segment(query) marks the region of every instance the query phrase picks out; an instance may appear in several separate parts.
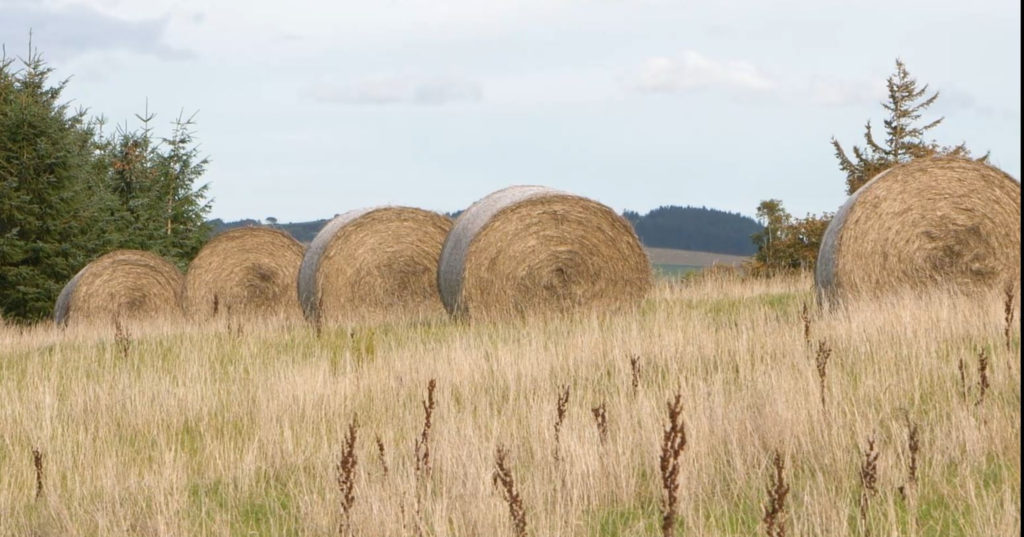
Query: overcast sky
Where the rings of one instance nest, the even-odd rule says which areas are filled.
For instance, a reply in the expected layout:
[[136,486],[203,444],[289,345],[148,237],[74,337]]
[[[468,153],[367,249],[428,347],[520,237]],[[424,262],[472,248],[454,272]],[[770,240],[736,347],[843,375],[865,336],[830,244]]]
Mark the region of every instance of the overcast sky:
[[916,79],[941,92],[927,119],[946,118],[933,137],[946,145],[964,141],[977,153],[991,152],[991,162],[1019,179],[1021,166],[1020,7],[1018,0],[721,0],[717,1],[603,0],[246,0],[0,0],[0,39],[9,55],[24,56],[29,34],[59,77],[72,77],[64,96],[113,122],[136,127],[135,113],[156,112],[157,134],[166,135],[175,116],[196,113],[201,151],[211,159],[206,177],[214,200],[212,216],[227,219],[275,217],[282,222],[326,218],[357,207],[394,204],[446,211],[460,209],[492,191],[513,184],[542,184],[592,197],[615,208],[644,212],[661,205],[699,205],[752,215],[760,200],[779,197],[795,216],[834,210],[844,201],[844,176],[837,168],[829,138],[860,145],[866,119],[881,127],[885,80],[900,56]]

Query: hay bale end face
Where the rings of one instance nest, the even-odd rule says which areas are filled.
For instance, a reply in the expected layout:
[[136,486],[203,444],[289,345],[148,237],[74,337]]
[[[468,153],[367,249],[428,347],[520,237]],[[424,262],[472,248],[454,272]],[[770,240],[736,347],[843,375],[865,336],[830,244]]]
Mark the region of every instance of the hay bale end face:
[[333,322],[350,322],[402,318],[420,318],[441,315],[445,313],[437,291],[436,273],[441,247],[452,225],[451,218],[430,211],[406,207],[380,207],[350,211],[334,218],[317,234],[303,258],[298,280],[299,301],[308,320]]
[[301,309],[294,289],[304,251],[303,246],[286,232],[266,227],[241,227],[216,235],[202,248],[190,264],[186,273],[182,297],[182,305],[187,316],[193,319],[205,319],[222,314],[269,317],[276,316],[299,316]]
[[437,282],[445,307],[451,314],[476,318],[515,316],[537,312],[565,312],[582,308],[611,308],[638,304],[652,285],[652,271],[649,260],[630,224],[608,207],[588,199],[541,186],[514,186],[495,192],[475,203],[459,217],[442,250]]
[[835,302],[855,297],[876,297],[898,292],[938,288],[969,292],[983,288],[1000,289],[1009,281],[1020,282],[1020,183],[996,168],[973,160],[946,157],[919,159],[892,168],[878,175],[854,193],[836,214],[825,233],[816,266],[815,281],[820,301]]
[[176,319],[181,317],[179,298],[183,280],[182,274],[173,264],[150,252],[134,250],[117,250],[104,255],[85,266],[63,288],[55,304],[54,317],[57,324],[106,323],[119,318],[129,320]]

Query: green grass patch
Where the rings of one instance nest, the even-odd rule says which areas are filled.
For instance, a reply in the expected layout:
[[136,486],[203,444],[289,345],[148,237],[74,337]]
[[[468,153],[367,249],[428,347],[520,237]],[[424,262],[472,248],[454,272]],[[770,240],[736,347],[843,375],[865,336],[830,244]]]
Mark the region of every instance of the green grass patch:
[[591,512],[586,515],[587,525],[587,535],[599,537],[642,536],[656,535],[660,533],[660,513],[652,506],[640,506],[612,507]]
[[697,272],[703,269],[703,266],[695,265],[658,264],[654,264],[652,268],[656,277],[663,278],[676,278],[684,276],[690,273]]

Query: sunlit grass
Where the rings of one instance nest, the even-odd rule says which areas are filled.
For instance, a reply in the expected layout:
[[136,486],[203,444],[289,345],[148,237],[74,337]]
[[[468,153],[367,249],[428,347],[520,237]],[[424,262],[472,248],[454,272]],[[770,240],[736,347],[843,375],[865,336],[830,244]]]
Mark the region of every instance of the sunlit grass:
[[[510,468],[522,497],[529,535],[654,535],[660,531],[658,455],[668,399],[681,393],[687,436],[680,467],[677,535],[763,535],[761,523],[773,450],[785,454],[789,535],[942,535],[1012,535],[1020,532],[1020,329],[1014,326],[1012,350],[1005,345],[1002,299],[996,295],[967,300],[938,296],[894,299],[830,312],[817,311],[808,277],[743,282],[726,278],[662,281],[643,305],[632,313],[493,323],[421,322],[315,329],[299,322],[128,327],[129,350],[123,354],[111,329],[0,328],[0,535],[337,535],[342,514],[335,473],[348,423],[360,421],[350,530],[357,535],[513,535],[508,508],[491,480],[497,443],[508,446]],[[423,400],[429,379],[438,380],[431,441],[432,472],[426,484],[415,481],[414,445],[423,427]],[[867,437],[876,438],[879,493],[870,500],[866,529],[859,519],[859,466]],[[806,304],[811,310],[811,339],[831,346],[823,409],[813,350],[805,343],[800,313]],[[917,484],[908,490],[907,429],[912,422],[921,429]],[[556,463],[553,457],[556,407],[563,385],[571,388]],[[977,351],[984,346],[990,357],[988,392],[977,405]],[[36,500],[32,448],[44,453],[44,495]],[[603,402],[607,415],[607,442],[602,446],[591,409]],[[379,464],[376,435],[387,449],[388,475]],[[630,356],[639,356],[639,386],[633,391]],[[966,396],[957,370],[964,360]]]

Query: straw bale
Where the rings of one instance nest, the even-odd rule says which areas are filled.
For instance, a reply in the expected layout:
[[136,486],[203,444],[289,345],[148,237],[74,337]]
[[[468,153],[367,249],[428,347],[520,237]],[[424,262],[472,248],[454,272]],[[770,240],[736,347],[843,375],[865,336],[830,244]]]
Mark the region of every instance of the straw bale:
[[351,322],[403,318],[424,318],[444,314],[437,288],[436,273],[441,247],[452,224],[451,218],[418,208],[388,206],[353,210],[335,217],[317,234],[303,258],[298,279],[299,301],[308,320],[333,322]]
[[205,244],[190,264],[186,273],[182,299],[183,308],[188,318],[205,319],[221,314],[267,317],[274,316],[299,316],[301,311],[296,292],[296,282],[304,251],[303,246],[286,232],[266,227],[240,227],[218,234]]
[[454,315],[478,318],[514,316],[540,312],[566,312],[581,308],[613,308],[636,305],[651,287],[653,274],[649,260],[630,224],[608,207],[589,199],[541,186],[514,186],[493,193],[475,203],[459,217],[442,250],[438,276],[441,296],[447,310]]
[[179,300],[183,277],[177,267],[156,254],[137,250],[115,250],[96,259],[80,270],[63,288],[55,304],[54,319],[59,325],[110,322],[117,318],[132,320],[178,319],[182,316]]
[[970,292],[985,288],[1001,288],[1009,281],[1020,282],[1020,183],[1005,173],[989,165],[972,160],[947,157],[936,157],[916,160],[896,166],[878,175],[858,190],[838,211],[826,231],[818,257],[815,278],[819,299],[829,303],[859,296],[881,296],[898,292],[915,292],[928,288],[947,288],[956,292]]

